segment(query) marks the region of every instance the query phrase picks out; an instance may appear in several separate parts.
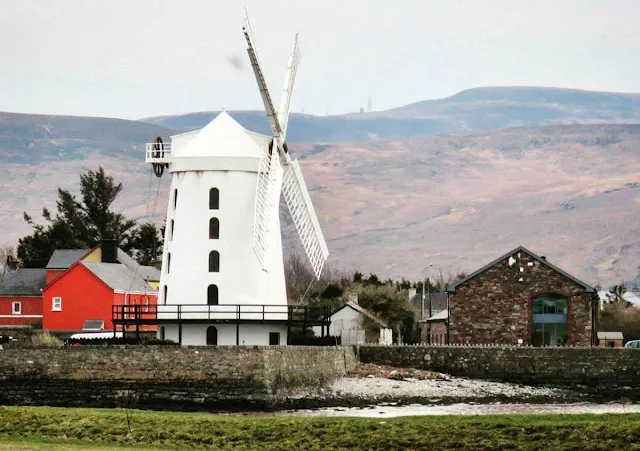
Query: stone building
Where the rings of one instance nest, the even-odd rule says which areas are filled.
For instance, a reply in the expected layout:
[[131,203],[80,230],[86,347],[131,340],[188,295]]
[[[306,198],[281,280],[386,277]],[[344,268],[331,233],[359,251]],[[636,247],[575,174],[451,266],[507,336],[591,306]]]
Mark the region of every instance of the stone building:
[[597,295],[593,288],[548,262],[544,256],[538,256],[523,247],[517,247],[449,287],[449,340],[451,344],[486,344],[552,346],[591,346],[597,344]]

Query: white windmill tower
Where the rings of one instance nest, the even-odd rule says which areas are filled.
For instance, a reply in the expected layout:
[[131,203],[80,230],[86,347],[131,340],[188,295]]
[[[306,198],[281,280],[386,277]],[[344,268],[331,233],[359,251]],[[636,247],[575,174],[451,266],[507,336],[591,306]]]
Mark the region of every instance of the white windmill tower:
[[171,145],[163,144],[160,139],[147,144],[146,162],[153,164],[156,175],[161,176],[166,167],[171,175],[171,182],[157,313],[150,321],[159,323],[158,336],[188,345],[253,345],[286,344],[289,327],[298,324],[294,310],[287,305],[279,215],[279,198],[283,195],[315,274],[318,279],[329,253],[297,161],[290,158],[285,141],[292,91],[299,59],[297,35],[288,65],[279,111],[275,111],[258,59],[247,19],[243,28],[248,47],[248,53],[274,136],[261,135],[246,130],[224,111],[202,129],[170,137]]

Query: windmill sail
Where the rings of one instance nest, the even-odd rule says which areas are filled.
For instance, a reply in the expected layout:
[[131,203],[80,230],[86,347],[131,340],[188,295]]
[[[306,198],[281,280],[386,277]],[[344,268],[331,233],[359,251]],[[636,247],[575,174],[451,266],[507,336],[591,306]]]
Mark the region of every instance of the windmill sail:
[[269,241],[268,237],[275,218],[275,212],[279,205],[279,189],[282,178],[283,170],[279,160],[279,154],[274,148],[272,151],[265,150],[260,160],[257,179],[252,245],[259,262],[264,267],[264,257],[267,250]]
[[309,259],[315,275],[319,279],[325,262],[329,252],[314,209],[297,160],[293,160],[285,169],[282,192],[301,240],[306,253]]

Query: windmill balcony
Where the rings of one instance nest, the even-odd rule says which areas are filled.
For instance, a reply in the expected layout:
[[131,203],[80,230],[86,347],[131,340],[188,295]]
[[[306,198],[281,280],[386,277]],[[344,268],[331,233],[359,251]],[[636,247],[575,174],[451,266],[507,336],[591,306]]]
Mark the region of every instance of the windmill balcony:
[[146,143],[146,154],[145,163],[171,163],[171,147],[170,143]]
[[145,306],[139,305],[114,305],[112,309],[112,319],[115,324],[160,324],[164,322],[196,322],[227,323],[276,322],[307,326],[329,324],[330,310],[323,307],[319,308],[304,306],[298,308],[286,305],[250,305],[246,304],[208,305],[172,305],[166,304]]

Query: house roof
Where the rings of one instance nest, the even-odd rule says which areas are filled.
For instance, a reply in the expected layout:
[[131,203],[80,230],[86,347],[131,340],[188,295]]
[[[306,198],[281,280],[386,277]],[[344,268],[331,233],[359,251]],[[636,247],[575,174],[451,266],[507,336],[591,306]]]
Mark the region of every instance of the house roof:
[[623,340],[623,336],[622,332],[597,332],[597,338],[600,340],[610,339],[611,340]]
[[7,271],[0,283],[0,296],[39,296],[46,283],[46,270],[39,268],[19,268],[19,269]]
[[449,315],[448,314],[448,309],[443,309],[430,317],[425,321],[439,321],[448,319]]
[[584,287],[587,292],[595,292],[594,288],[562,270],[541,257],[535,254],[522,246],[520,246],[503,255],[486,265],[472,273],[468,276],[458,281],[452,286],[447,287],[447,291],[454,292],[458,286],[466,282],[487,270],[508,257],[518,252],[524,252],[542,264],[561,274],[581,286]]
[[76,262],[86,255],[89,251],[89,249],[56,249],[53,253],[45,268],[48,269],[68,269]]
[[338,312],[345,308],[349,307],[358,312],[366,316],[374,321],[383,328],[389,328],[388,324],[380,319],[374,314],[368,310],[362,307],[358,304],[349,300],[348,302],[341,307],[334,311],[331,316],[335,315]]
[[120,291],[144,292],[155,291],[143,278],[140,274],[137,274],[126,266],[122,264],[118,263],[86,262],[81,262],[81,264],[94,274],[113,290]]
[[136,272],[137,267],[137,274],[146,280],[155,281],[159,281],[161,273],[156,267],[152,266],[146,266],[138,264],[136,261],[125,252],[122,249],[118,248],[117,254],[117,258],[120,263],[127,267],[130,271]]
[[[425,299],[424,304],[425,312],[428,312],[429,296],[431,296],[431,311],[436,312],[447,308],[447,304],[448,294],[445,292],[433,292],[429,293],[425,293]],[[411,305],[420,313],[422,306],[422,293],[420,292],[414,295],[410,300]]]

